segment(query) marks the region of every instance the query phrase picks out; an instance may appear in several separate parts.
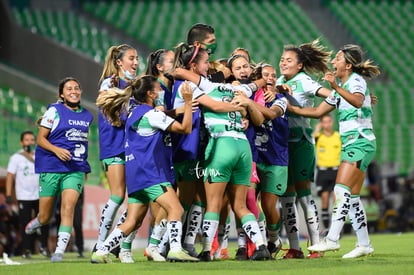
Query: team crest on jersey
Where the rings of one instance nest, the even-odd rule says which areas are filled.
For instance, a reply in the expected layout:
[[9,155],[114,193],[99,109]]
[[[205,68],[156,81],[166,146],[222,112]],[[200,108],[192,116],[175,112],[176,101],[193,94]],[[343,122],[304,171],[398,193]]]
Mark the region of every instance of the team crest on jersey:
[[297,82],[295,80],[293,83],[292,81],[291,88],[293,91],[296,90],[297,86]]

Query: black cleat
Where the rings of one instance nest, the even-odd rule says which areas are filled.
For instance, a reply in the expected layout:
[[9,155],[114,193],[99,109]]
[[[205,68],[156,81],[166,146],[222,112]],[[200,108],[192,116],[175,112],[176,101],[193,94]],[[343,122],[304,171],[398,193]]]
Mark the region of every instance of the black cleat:
[[201,261],[206,262],[211,261],[211,258],[210,251],[203,251],[198,255],[198,259]]
[[271,259],[271,255],[269,251],[265,245],[261,245],[258,249],[256,249],[254,253],[251,257],[250,259],[253,260],[257,260],[255,261],[262,260],[269,260]]
[[270,253],[272,258],[275,258],[278,253],[279,253],[282,248],[282,243],[279,238],[276,242],[268,242],[267,248]]
[[109,252],[114,255],[115,255],[116,258],[119,258],[120,250],[120,246],[118,246],[114,248]]
[[236,253],[235,258],[237,260],[241,261],[248,260],[247,249],[244,247],[239,247]]

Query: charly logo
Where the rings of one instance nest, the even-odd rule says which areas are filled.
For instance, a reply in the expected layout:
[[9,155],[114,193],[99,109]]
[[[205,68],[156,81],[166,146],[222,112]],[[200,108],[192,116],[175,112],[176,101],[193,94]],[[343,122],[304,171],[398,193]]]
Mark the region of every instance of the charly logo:
[[83,132],[80,130],[73,128],[69,129],[71,130],[66,131],[66,133],[65,135],[68,140],[73,141],[87,141],[88,139],[88,134],[87,132]]

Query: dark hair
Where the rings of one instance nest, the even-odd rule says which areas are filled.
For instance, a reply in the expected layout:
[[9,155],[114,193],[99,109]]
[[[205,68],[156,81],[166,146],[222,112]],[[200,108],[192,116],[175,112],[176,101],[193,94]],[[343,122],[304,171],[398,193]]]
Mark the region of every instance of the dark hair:
[[[246,53],[248,57],[248,62],[251,62],[251,57],[249,51],[245,48],[241,47],[237,47],[236,50],[235,48],[231,54],[231,56],[232,56],[236,55],[237,50],[238,51],[242,51]],[[239,54],[237,54],[237,55],[241,55]]]
[[227,67],[231,70],[233,64],[236,59],[242,58],[245,59],[249,64],[249,60],[243,55],[236,54],[238,55],[232,55],[227,61]]
[[76,78],[72,77],[67,77],[61,80],[60,81],[58,85],[58,90],[59,92],[58,97],[60,101],[61,99],[61,95],[63,94],[63,90],[66,83],[70,81],[74,81],[78,84],[80,89],[81,89],[81,87],[80,83]]
[[185,43],[180,43],[175,49],[175,54],[173,68],[182,67],[188,69],[190,64],[194,62],[195,64],[199,61],[202,56],[203,52],[207,51],[199,46],[188,45]]
[[214,34],[215,32],[214,28],[211,26],[206,24],[200,23],[198,23],[193,25],[190,29],[187,34],[187,44],[191,45],[198,41],[198,42],[202,42],[206,39],[208,34]]
[[34,133],[32,131],[28,130],[23,132],[22,132],[20,136],[20,141],[24,141],[23,140],[26,134],[27,135],[33,135],[34,137]]
[[[150,91],[154,90],[155,86],[154,84],[157,82],[157,78],[155,76],[149,75],[145,75],[141,77],[140,77],[133,81],[131,85],[126,88],[126,93],[130,93],[132,97],[133,97],[140,103],[145,103],[147,99],[147,91]],[[131,91],[127,90],[131,89]]]
[[159,49],[154,52],[150,53],[150,54],[147,59],[147,64],[146,75],[158,76],[159,74],[157,67],[158,64],[162,64],[164,61],[165,55],[171,50],[165,49]]
[[274,66],[268,63],[261,62],[257,64],[256,64],[252,71],[251,78],[253,80],[257,80],[261,78],[262,78],[262,72],[263,68],[270,67],[274,69],[275,70]]
[[284,52],[291,51],[295,52],[298,58],[299,63],[303,64],[301,71],[304,71],[308,73],[324,73],[330,70],[328,65],[332,51],[327,51],[324,47],[319,44],[319,38],[311,42],[303,44],[299,46],[291,45],[286,45],[284,48]]
[[367,60],[363,61],[363,52],[360,46],[351,44],[348,44],[339,49],[339,50],[343,52],[346,63],[352,65],[352,71],[366,77],[371,78],[379,75],[380,73],[378,66],[372,64],[372,60]]

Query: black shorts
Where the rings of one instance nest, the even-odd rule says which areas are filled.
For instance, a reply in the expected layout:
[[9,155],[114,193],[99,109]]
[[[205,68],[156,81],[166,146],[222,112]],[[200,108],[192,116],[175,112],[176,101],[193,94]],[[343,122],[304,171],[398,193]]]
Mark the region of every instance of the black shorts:
[[319,197],[320,196],[322,192],[329,191],[327,192],[332,192],[334,188],[336,180],[337,170],[337,168],[322,168],[322,169],[318,167],[317,171],[316,184]]

